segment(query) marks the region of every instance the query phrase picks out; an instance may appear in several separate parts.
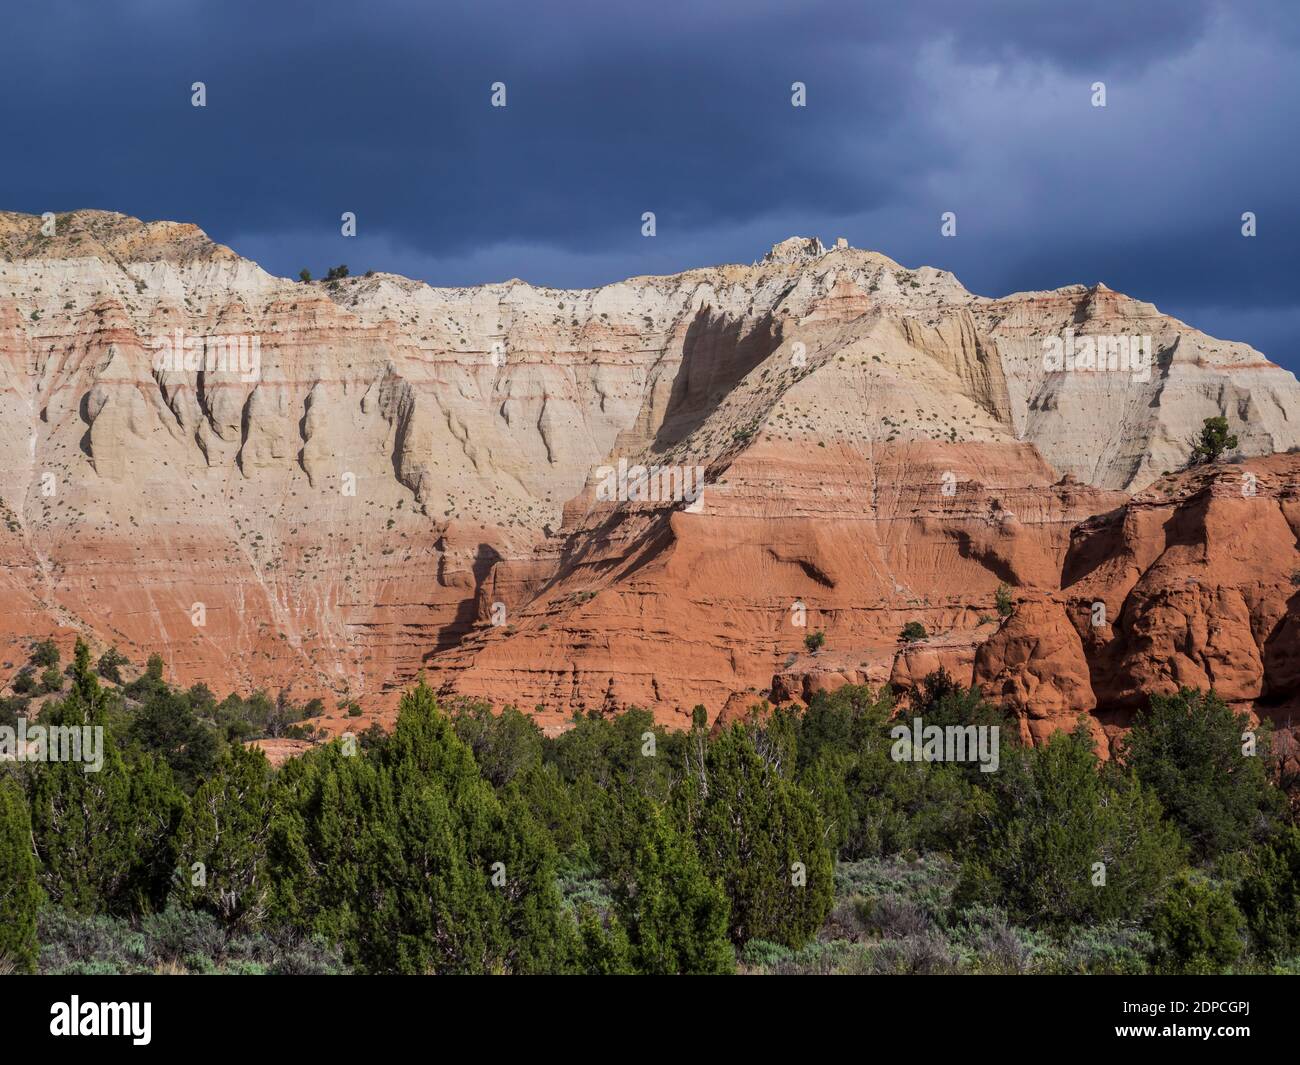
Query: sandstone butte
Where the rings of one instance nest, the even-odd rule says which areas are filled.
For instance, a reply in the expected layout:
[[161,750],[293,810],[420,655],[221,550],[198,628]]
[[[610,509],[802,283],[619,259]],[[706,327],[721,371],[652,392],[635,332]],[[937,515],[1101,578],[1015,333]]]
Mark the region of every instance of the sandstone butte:
[[[518,705],[554,732],[579,711],[647,707],[666,725],[685,725],[699,703],[716,725],[767,699],[799,700],[846,683],[905,685],[940,665],[1015,710],[1024,735],[1039,738],[1085,714],[1099,738],[1115,736],[1147,693],[1210,685],[1235,704],[1286,725],[1300,702],[1300,384],[1247,345],[1216,340],[1100,284],[984,299],[935,268],[907,269],[878,253],[791,237],[753,265],[728,265],[574,291],[509,282],[443,290],[384,272],[310,285],[273,277],[190,225],[80,210],[58,216],[53,237],[35,216],[0,212],[0,641],[10,680],[34,637],[117,646],[137,664],[156,650],[176,683],[326,697],[329,732],[390,720],[398,694],[422,672],[442,691]],[[1152,337],[1151,373],[1045,371],[1043,340],[1065,333]],[[698,502],[603,500],[600,467],[631,463],[705,468]],[[257,337],[259,373],[155,365],[156,338]],[[1202,420],[1222,414],[1240,439],[1234,460],[1183,471]],[[897,637],[905,622],[920,621],[931,636],[906,646]],[[332,709],[346,695],[366,708],[360,722]],[[994,593],[1010,587],[1015,610],[999,617]],[[808,654],[804,635],[821,630],[826,647]]]

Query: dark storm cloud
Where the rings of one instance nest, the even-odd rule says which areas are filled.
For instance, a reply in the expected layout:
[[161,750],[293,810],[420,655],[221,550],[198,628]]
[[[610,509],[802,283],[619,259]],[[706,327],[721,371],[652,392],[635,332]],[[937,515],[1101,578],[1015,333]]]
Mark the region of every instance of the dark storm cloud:
[[[844,237],[908,263],[944,266],[983,294],[1100,280],[1296,368],[1297,295],[1294,115],[1300,102],[1300,21],[1289,4],[1222,4],[1181,0],[1074,5],[1050,3],[554,3],[276,2],[156,0],[72,3],[54,1],[11,10],[0,54],[0,113],[9,154],[0,184],[0,207],[36,212],[89,206],[192,221],[279,274],[345,262],[458,285],[517,276],[539,283],[574,286],[722,261],[749,261],[791,232]],[[939,214],[957,211],[958,237],[939,238]],[[1258,212],[1260,236],[1240,237],[1240,214]],[[358,213],[358,238],[339,236],[342,211]],[[507,83],[509,107],[489,107],[489,85]],[[207,83],[209,107],[190,107],[190,84]],[[808,107],[790,107],[791,82],[808,84]],[[660,235],[641,238],[640,215],[656,211]],[[1090,107],[1091,83],[1107,82],[1108,107]]]

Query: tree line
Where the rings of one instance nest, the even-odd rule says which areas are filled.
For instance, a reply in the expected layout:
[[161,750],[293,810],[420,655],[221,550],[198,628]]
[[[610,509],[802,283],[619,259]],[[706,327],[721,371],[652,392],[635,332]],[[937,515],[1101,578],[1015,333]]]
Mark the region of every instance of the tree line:
[[711,732],[700,707],[689,730],[667,731],[646,711],[579,715],[563,735],[546,738],[526,713],[463,699],[442,702],[422,681],[403,696],[394,730],[333,739],[275,769],[209,701],[169,687],[155,668],[131,696],[105,684],[83,643],[78,645],[67,687],[40,708],[41,723],[102,726],[106,737],[103,769],[87,774],[79,764],[10,762],[0,767],[0,959],[23,972],[66,952],[66,929],[103,921],[138,930],[195,926],[221,942],[295,943],[366,973],[730,973],[756,954],[808,950],[831,937],[841,917],[836,894],[860,862],[943,860],[955,873],[940,919],[953,925],[991,911],[1047,940],[1089,929],[1131,929],[1143,944],[1141,965],[1157,971],[1271,971],[1300,955],[1300,839],[1268,735],[1210,693],[1190,691],[1150,699],[1114,759],[1101,760],[1084,723],[1038,747],[1020,745],[1018,726],[974,691],[937,672],[908,694],[906,716],[939,726],[999,728],[1004,746],[996,773],[962,762],[894,760],[896,699],[890,691],[851,687],[817,695],[805,710],[760,706],[745,720]]

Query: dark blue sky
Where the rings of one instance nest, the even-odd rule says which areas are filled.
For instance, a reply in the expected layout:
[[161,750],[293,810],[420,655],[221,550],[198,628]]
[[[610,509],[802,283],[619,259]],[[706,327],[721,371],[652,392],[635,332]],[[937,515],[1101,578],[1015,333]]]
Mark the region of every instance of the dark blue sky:
[[[1229,4],[1191,0],[1096,2],[723,2],[330,0],[43,0],[8,7],[0,50],[0,111],[6,155],[0,181],[0,207],[33,212],[93,207],[198,223],[215,238],[284,276],[341,262],[459,285],[513,277],[564,287],[758,257],[775,241],[795,233],[881,250],[904,264],[945,267],[983,295],[1101,280],[1219,336],[1248,341],[1288,368],[1300,370],[1299,210],[1300,6],[1294,1]],[[339,235],[341,212],[357,212],[358,237]],[[190,107],[191,82],[207,83],[208,107]],[[791,82],[807,83],[808,107],[790,107]],[[939,237],[942,212],[957,212],[958,236]],[[1241,237],[1241,212],[1257,213],[1259,236]],[[507,83],[508,107],[490,107],[492,82]],[[657,212],[658,236],[641,237],[641,212]],[[1108,107],[1091,107],[1091,83],[1105,81]]]

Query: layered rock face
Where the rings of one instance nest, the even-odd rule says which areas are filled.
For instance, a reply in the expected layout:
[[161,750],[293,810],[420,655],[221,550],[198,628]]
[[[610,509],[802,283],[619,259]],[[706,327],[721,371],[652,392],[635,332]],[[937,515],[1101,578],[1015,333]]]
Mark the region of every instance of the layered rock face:
[[[1197,650],[1172,631],[1232,613],[1252,634],[1291,615],[1242,604],[1193,606],[1122,583],[1168,534],[1155,517],[1122,536],[1126,517],[1170,506],[1156,477],[1183,464],[1203,418],[1226,415],[1247,456],[1300,447],[1300,388],[1293,377],[1243,345],[1219,342],[1101,285],[982,299],[939,270],[907,270],[879,254],[792,238],[753,266],[725,266],[571,292],[517,282],[444,290],[384,273],[308,285],[272,277],[190,226],[80,211],[54,219],[0,213],[0,574],[7,603],[0,634],[16,667],[30,638],[77,632],[138,658],[158,650],[178,682],[357,696],[377,714],[422,669],[444,690],[518,704],[558,728],[578,709],[648,706],[665,722],[684,722],[698,702],[714,717],[771,693],[800,697],[837,682],[904,682],[942,663],[1023,704],[1027,723],[1126,702],[1154,676],[1228,678],[1233,649]],[[1124,640],[1076,627],[1076,601],[1096,594],[1114,609]],[[1287,687],[1288,653],[1263,641],[1255,700]],[[1148,337],[1149,362],[1117,360],[1114,338]],[[1016,649],[1016,626],[1063,641],[1055,651]],[[900,652],[896,634],[919,620],[934,637]],[[1008,622],[992,606],[1000,583],[1021,603]],[[1262,500],[1288,458],[1259,467]],[[826,649],[809,656],[803,637],[824,630]],[[1069,635],[1086,651],[1077,685],[1062,679],[1079,665]],[[1057,341],[1068,354],[1058,369],[1045,354]],[[1252,691],[1243,666],[1234,693]]]
[[1100,729],[1114,739],[1150,693],[1169,694],[1186,687],[1216,690],[1222,697],[1292,731],[1300,719],[1300,455],[1279,455],[1237,464],[1221,464],[1163,478],[1117,510],[1082,522],[1073,532],[1058,594],[1035,596],[977,650],[972,679],[1021,714],[1031,734],[1039,738],[1083,711],[1094,711]]

